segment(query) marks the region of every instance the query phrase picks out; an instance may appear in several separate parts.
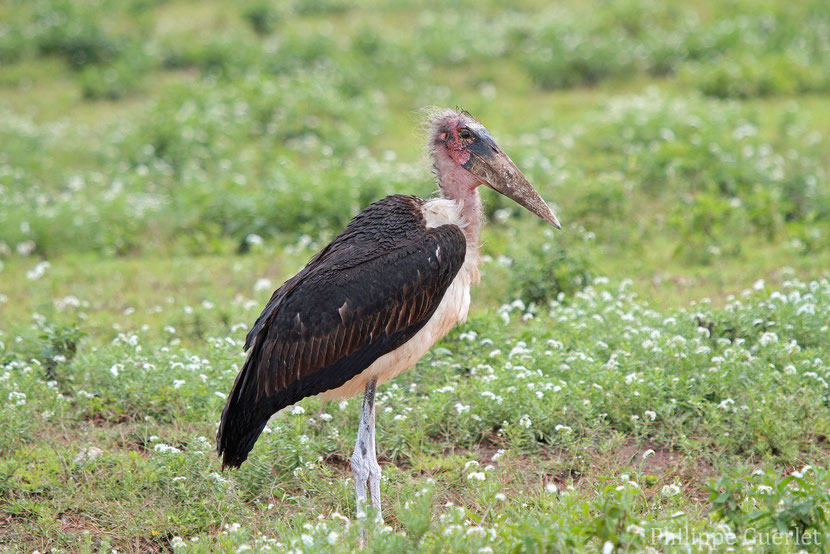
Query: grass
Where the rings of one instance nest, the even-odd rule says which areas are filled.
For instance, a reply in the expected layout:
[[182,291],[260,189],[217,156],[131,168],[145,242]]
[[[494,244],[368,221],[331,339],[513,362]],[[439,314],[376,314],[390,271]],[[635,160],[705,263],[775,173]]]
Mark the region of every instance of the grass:
[[[578,2],[456,5],[384,0],[365,4],[338,0],[308,2],[54,1],[0,5],[0,144],[0,547],[10,551],[236,551],[253,550],[350,551],[366,527],[369,551],[533,552],[683,550],[825,551],[830,543],[828,449],[830,190],[827,6],[820,2]],[[360,399],[327,405],[310,398],[276,416],[241,470],[222,473],[212,447],[218,416],[240,364],[242,338],[270,294],[365,205],[393,191],[429,195],[434,188],[424,162],[417,110],[431,104],[466,107],[484,122],[545,198],[555,202],[565,230],[553,233],[498,195],[486,193],[483,282],[474,292],[471,317],[408,372],[378,391],[378,428],[385,524],[357,523],[348,467]]]

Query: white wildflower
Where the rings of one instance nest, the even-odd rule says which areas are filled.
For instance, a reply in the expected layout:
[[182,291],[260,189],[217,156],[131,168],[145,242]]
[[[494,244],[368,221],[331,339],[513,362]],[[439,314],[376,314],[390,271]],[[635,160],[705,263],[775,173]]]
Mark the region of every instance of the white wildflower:
[[44,261],[37,264],[33,268],[26,272],[26,278],[31,281],[36,281],[41,278],[52,265],[48,262]]
[[270,279],[264,278],[259,278],[255,283],[254,288],[254,292],[259,292],[268,290],[269,291],[273,289],[272,283]]
[[14,406],[21,406],[26,404],[26,399],[27,397],[25,393],[17,391],[13,391],[8,394],[8,399],[12,404]]
[[474,341],[477,337],[477,333],[473,330],[471,330],[460,333],[459,338],[461,340],[470,341],[470,342]]
[[77,464],[86,461],[91,461],[101,456],[103,452],[100,448],[94,447],[90,447],[82,449],[74,458],[73,462]]
[[664,485],[661,490],[661,492],[663,495],[668,497],[675,496],[681,492],[681,488],[676,484],[672,484],[668,485]]
[[765,332],[759,339],[759,344],[762,346],[766,346],[770,344],[775,344],[779,342],[779,338],[775,332]]
[[28,240],[17,244],[16,246],[16,250],[20,255],[24,256],[28,256],[34,251],[36,247],[36,243],[32,240]]
[[154,451],[164,454],[177,454],[181,453],[181,450],[173,446],[163,443],[159,443],[154,446]]
[[252,247],[256,246],[260,246],[264,244],[264,239],[259,235],[255,233],[249,233],[245,238],[245,242]]

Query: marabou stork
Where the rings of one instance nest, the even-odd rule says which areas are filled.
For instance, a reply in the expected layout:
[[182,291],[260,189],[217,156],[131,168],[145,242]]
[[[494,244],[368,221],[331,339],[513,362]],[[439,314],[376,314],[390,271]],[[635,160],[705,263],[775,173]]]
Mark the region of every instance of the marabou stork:
[[482,205],[477,188],[483,184],[512,199],[558,229],[560,225],[552,211],[483,125],[466,112],[445,110],[430,118],[427,142],[439,190],[437,199],[392,194],[364,209],[296,275],[276,290],[246,337],[245,349],[250,351],[228,397],[217,435],[218,451],[224,467],[242,464],[272,414],[307,397],[320,394],[325,398],[348,397],[365,390],[356,445],[351,460],[359,517],[364,511],[368,486],[372,504],[380,515],[380,468],[376,458],[374,388],[414,365],[453,325],[466,319],[470,302],[470,287],[479,280],[479,235],[482,222]]

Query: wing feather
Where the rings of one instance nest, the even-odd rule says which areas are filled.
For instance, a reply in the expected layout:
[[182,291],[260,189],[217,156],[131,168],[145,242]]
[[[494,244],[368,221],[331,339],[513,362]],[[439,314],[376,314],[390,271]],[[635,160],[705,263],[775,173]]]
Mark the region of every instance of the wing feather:
[[333,355],[336,355],[336,353],[343,351],[347,329],[341,325],[335,332],[335,337],[333,342],[334,346],[333,351]]
[[[421,329],[433,314],[465,259],[466,241],[460,228],[451,224],[427,228],[421,210],[423,201],[413,197],[391,196],[374,204],[359,214],[335,240],[314,257],[305,268],[276,291],[246,337],[246,346],[250,352],[227,401],[218,435],[220,452],[224,452],[224,464],[238,465],[243,461],[271,414],[303,398],[341,386],[384,354],[397,348]],[[440,245],[441,258],[432,255]]]
[[285,386],[293,380],[294,376],[290,375],[291,368],[296,366],[295,362],[297,351],[301,346],[301,342],[298,338],[286,343],[288,346],[286,355],[284,361],[284,371],[282,376],[282,380]]

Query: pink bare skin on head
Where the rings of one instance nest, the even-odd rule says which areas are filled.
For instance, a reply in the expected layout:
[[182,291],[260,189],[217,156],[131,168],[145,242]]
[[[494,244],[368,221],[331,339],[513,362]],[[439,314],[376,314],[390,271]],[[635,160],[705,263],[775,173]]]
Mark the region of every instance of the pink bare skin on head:
[[[450,156],[458,165],[462,165],[468,162],[470,158],[470,154],[467,150],[467,147],[471,141],[470,139],[465,140],[460,137],[457,126],[452,126],[451,136],[446,138],[445,141],[446,148]],[[446,137],[448,133],[441,133]]]
[[459,130],[465,127],[466,122],[473,122],[472,118],[466,118],[461,114],[449,110],[433,121],[433,139],[431,143],[431,154],[433,158],[434,171],[441,191],[444,196],[458,201],[465,201],[465,204],[475,204],[474,200],[471,196],[472,191],[482,183],[481,179],[467,171],[463,165],[469,162],[471,155],[467,148],[472,140],[471,138],[465,139],[460,136]]
[[483,184],[510,198],[555,227],[560,228],[559,222],[549,207],[508,156],[501,150],[485,127],[468,113],[451,110],[445,110],[432,118],[430,126],[430,150],[434,170],[441,194],[445,197],[456,201],[462,206],[462,213],[477,233],[480,226],[481,214],[481,203],[476,188]]

